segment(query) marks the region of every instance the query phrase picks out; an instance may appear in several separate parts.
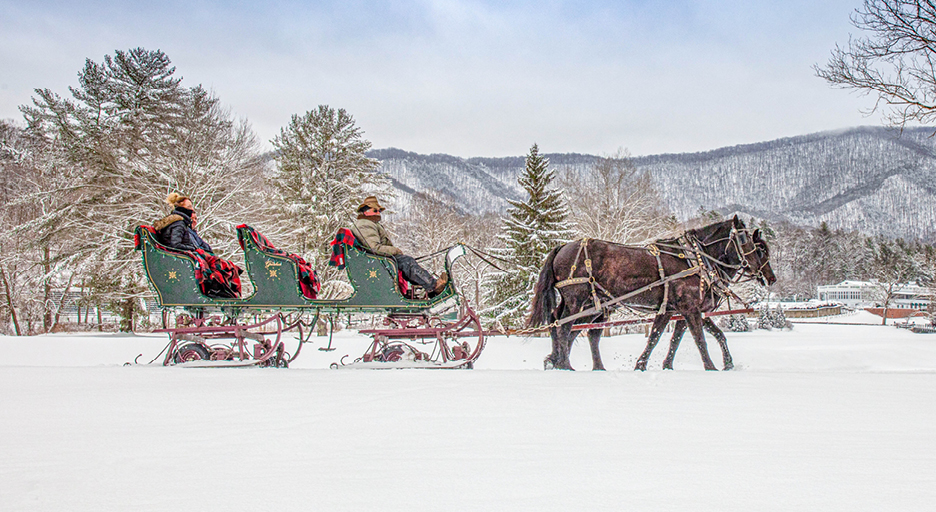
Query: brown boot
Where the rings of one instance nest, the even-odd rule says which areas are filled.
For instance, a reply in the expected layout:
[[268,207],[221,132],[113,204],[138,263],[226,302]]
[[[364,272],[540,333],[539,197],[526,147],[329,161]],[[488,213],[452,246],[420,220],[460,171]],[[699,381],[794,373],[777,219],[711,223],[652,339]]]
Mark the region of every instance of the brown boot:
[[443,271],[440,275],[436,283],[436,285],[433,291],[434,294],[437,295],[443,291],[446,286],[448,282],[448,276],[447,272]]

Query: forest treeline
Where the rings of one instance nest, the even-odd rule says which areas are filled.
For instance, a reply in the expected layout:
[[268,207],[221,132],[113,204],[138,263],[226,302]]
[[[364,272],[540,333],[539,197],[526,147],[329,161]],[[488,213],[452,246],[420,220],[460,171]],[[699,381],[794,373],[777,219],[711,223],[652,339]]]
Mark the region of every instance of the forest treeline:
[[[134,228],[165,216],[171,208],[162,201],[172,191],[191,197],[198,213],[198,230],[220,256],[243,264],[234,226],[247,222],[281,248],[302,255],[321,274],[324,298],[349,288],[343,274],[328,266],[329,242],[338,229],[347,225],[362,198],[375,194],[392,209],[406,210],[385,220],[396,244],[410,255],[429,254],[461,241],[500,257],[502,269],[467,257],[455,268],[455,278],[464,297],[490,321],[519,326],[544,252],[558,243],[583,236],[635,244],[678,231],[683,226],[664,205],[648,171],[638,168],[625,152],[596,159],[585,170],[551,166],[534,144],[524,161],[526,168],[518,181],[526,196],[511,202],[506,214],[471,215],[448,199],[444,189],[416,191],[403,208],[389,171],[368,155],[371,146],[349,112],[324,105],[293,115],[271,142],[273,153],[266,153],[249,124],[225,108],[218,97],[202,87],[183,84],[165,53],[138,48],[107,55],[99,62],[88,59],[66,95],[38,88],[30,104],[21,106],[22,120],[0,122],[0,332],[32,335],[61,328],[65,308],[81,307],[87,323],[90,311],[107,310],[120,317],[119,330],[147,328],[144,298],[152,298],[133,239]],[[760,224],[772,248],[771,259],[779,279],[773,290],[783,296],[813,297],[816,285],[849,279],[932,280],[934,251],[927,245],[820,228]],[[695,223],[715,219],[718,214],[701,212]]]

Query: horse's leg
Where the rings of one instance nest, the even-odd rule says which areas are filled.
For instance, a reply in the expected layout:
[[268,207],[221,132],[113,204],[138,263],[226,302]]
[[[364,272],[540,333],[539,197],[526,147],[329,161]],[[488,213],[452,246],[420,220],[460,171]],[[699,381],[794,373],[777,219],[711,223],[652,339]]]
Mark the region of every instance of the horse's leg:
[[548,370],[556,368],[559,357],[560,351],[559,335],[557,327],[552,327],[549,329],[552,346],[552,351],[544,360],[544,369]]
[[708,352],[703,330],[703,323],[701,314],[697,312],[689,314],[682,313],[695,340],[704,364],[705,370],[717,370],[712,361]]
[[645,371],[650,356],[665,328],[670,319],[670,314],[663,314],[655,317],[652,326],[651,332],[648,339],[646,347],[644,351],[639,358],[635,366],[635,370]]
[[[562,345],[559,330],[556,326],[549,329],[552,345],[552,352],[544,359],[544,369],[552,369],[557,368],[562,352]],[[566,312],[565,304],[561,302],[555,314],[555,316],[550,316],[550,320],[564,317]]]
[[572,344],[579,331],[572,331],[572,323],[567,323],[557,328],[557,332],[559,339],[558,347],[560,351],[555,367],[556,369],[573,370],[569,358]]
[[602,362],[599,350],[599,343],[602,332],[602,329],[598,328],[588,330],[588,336],[593,362],[593,370],[597,370],[604,371],[605,369]]
[[[550,333],[552,340],[552,352],[544,361],[544,369],[562,369],[573,370],[569,361],[569,356],[572,342],[577,334],[577,331],[572,331],[572,323],[568,323],[555,327],[550,327]],[[564,303],[554,318],[563,318],[568,309]]]
[[681,319],[676,322],[667,355],[663,363],[663,369],[672,370],[674,358],[682,338],[687,327],[686,321]]
[[724,370],[730,370],[734,367],[730,353],[727,345],[727,341],[725,336],[721,329],[709,318],[705,318],[703,322],[703,326],[706,331],[713,335],[718,342],[722,351],[723,359],[723,364]]

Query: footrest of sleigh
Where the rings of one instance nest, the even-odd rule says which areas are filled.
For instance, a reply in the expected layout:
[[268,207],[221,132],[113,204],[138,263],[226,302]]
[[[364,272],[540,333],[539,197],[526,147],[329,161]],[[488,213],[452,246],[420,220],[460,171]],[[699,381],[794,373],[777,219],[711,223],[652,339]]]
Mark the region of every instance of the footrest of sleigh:
[[344,368],[375,369],[472,369],[478,354],[472,354],[468,343],[455,344],[451,347],[445,347],[448,353],[446,357],[442,357],[439,353],[441,345],[437,345],[437,349],[431,355],[405,342],[385,342],[375,341],[370,348],[363,356],[356,359],[351,363],[346,363],[345,359],[350,356],[344,356],[339,363],[333,363],[329,366],[333,369]]
[[473,369],[473,361],[461,360],[441,362],[429,361],[404,361],[386,362],[372,361],[368,362],[358,361],[347,364],[343,363],[344,357],[340,363],[331,363],[330,368],[335,369]]

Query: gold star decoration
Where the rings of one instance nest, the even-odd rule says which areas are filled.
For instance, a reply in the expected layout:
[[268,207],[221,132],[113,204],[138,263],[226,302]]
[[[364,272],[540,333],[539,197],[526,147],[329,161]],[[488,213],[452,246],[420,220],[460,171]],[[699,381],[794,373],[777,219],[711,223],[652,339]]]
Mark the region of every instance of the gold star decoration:
[[377,278],[377,271],[372,269],[372,270],[369,271],[369,274],[368,278]]
[[278,273],[276,269],[269,269],[269,277],[272,278],[276,278],[278,277]]
[[170,280],[176,280],[177,278],[177,272],[175,271],[169,271],[167,277]]

